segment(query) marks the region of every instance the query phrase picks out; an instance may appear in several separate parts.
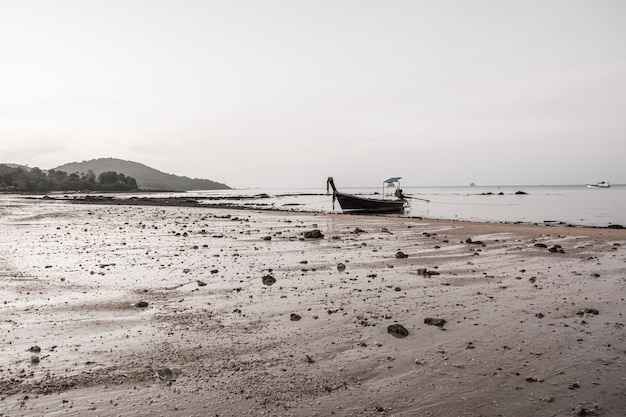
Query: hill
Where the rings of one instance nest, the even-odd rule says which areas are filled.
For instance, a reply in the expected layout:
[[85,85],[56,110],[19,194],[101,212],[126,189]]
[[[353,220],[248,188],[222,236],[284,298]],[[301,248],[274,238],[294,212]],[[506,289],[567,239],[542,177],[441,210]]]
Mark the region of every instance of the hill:
[[64,171],[68,173],[82,173],[92,169],[96,176],[103,172],[111,171],[121,173],[134,178],[137,182],[138,187],[143,190],[158,190],[181,191],[198,190],[221,189],[231,189],[227,185],[206,179],[193,179],[183,176],[179,176],[165,173],[140,163],[113,158],[100,158],[87,161],[70,163],[59,166],[53,169]]

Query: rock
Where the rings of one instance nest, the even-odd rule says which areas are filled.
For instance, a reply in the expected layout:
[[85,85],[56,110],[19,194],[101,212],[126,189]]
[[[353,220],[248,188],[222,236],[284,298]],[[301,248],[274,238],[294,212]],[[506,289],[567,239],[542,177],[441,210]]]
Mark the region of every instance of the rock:
[[426,268],[421,268],[417,269],[417,275],[422,275],[428,277],[435,275],[440,275],[440,273],[436,271],[427,270]]
[[527,195],[527,193],[523,191],[517,191],[516,190],[515,195]]
[[393,336],[399,338],[403,338],[407,336],[408,336],[409,332],[403,325],[399,324],[395,324],[389,325],[387,329],[387,332]]
[[344,263],[338,263],[337,265],[337,269],[340,273],[341,272],[345,271],[346,267]]
[[356,228],[350,233],[354,234],[365,233],[365,230],[361,229],[357,227],[358,228]]
[[273,285],[276,281],[276,280],[273,276],[268,274],[268,275],[263,276],[262,279],[263,284],[269,286]]
[[469,244],[484,245],[484,243],[483,242],[479,240],[480,241],[475,241],[470,238],[467,238],[465,241],[465,243]]
[[156,372],[157,377],[162,380],[165,381],[174,381],[179,376],[180,372],[180,370],[173,370],[169,368],[165,367],[164,368],[158,369]]
[[39,346],[35,345],[36,346],[32,346],[29,350],[30,352],[37,353],[41,352],[41,348]]
[[33,364],[37,364],[41,361],[40,360],[39,356],[35,355],[32,355],[31,358],[31,363]]
[[315,229],[313,230],[304,232],[304,238],[311,239],[322,239],[324,236],[319,229]]
[[598,315],[599,313],[600,312],[596,309],[592,308],[588,308],[584,310],[585,313],[594,315]]
[[589,408],[585,406],[581,405],[579,405],[573,410],[574,414],[580,416],[599,415],[599,412],[596,405],[593,408]]
[[424,323],[428,325],[432,325],[440,327],[442,327],[445,325],[446,321],[445,319],[437,318],[425,318],[424,321]]
[[616,224],[611,224],[607,226],[607,228],[612,229],[624,229],[626,228],[622,225]]
[[266,236],[262,238],[264,239],[263,240],[265,241],[269,241],[273,238],[270,236]]
[[402,252],[403,251],[398,251],[395,256],[397,259],[401,259],[408,258],[408,255]]
[[560,245],[555,245],[551,247],[547,250],[551,253],[564,253],[564,251],[561,247]]
[[543,243],[536,243],[535,242],[534,247],[543,248],[547,248],[547,245]]
[[295,313],[291,313],[290,318],[291,321],[299,321],[301,318],[301,316]]
[[149,303],[145,301],[140,301],[136,303],[135,306],[139,308],[143,308],[148,307]]
[[202,287],[207,285],[206,283],[200,280],[198,280],[197,283],[199,287]]

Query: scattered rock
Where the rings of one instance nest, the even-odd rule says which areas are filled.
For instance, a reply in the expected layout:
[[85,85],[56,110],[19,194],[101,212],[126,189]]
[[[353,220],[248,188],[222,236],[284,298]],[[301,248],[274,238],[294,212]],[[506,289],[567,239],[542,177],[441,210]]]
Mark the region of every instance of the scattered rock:
[[315,229],[313,230],[304,232],[304,238],[311,239],[321,239],[325,237],[319,229]]
[[580,405],[579,405],[573,410],[575,415],[582,416],[595,415],[599,415],[598,411],[597,406],[590,408],[586,406]]
[[176,379],[180,374],[180,370],[175,369],[175,370],[170,369],[170,368],[165,367],[160,369],[156,370],[156,374],[158,378],[164,381],[175,381]]
[[442,327],[445,325],[446,321],[445,319],[437,318],[425,318],[424,321],[424,323],[428,325],[432,325],[440,327]]
[[584,311],[585,313],[594,315],[598,315],[599,313],[600,312],[596,309],[592,308],[586,308]]
[[301,316],[295,313],[291,313],[290,318],[291,321],[299,321],[301,318]]
[[408,336],[409,332],[403,325],[399,324],[395,324],[389,325],[387,329],[387,332],[393,336],[399,338],[403,338],[407,336]]
[[547,250],[551,253],[565,253],[561,246],[559,245],[555,245],[551,247]]
[[417,275],[422,275],[428,277],[435,275],[440,275],[440,273],[436,271],[428,270],[425,268],[421,268],[417,269]]
[[262,281],[264,285],[270,286],[276,283],[276,279],[271,275],[270,276],[269,274],[262,277]]

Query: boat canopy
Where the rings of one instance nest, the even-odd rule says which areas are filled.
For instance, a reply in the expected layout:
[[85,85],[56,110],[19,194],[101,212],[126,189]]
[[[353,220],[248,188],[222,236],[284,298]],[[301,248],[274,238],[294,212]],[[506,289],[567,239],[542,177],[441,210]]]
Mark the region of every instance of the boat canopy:
[[384,183],[394,183],[399,181],[402,177],[393,177],[391,178],[390,178],[384,181]]

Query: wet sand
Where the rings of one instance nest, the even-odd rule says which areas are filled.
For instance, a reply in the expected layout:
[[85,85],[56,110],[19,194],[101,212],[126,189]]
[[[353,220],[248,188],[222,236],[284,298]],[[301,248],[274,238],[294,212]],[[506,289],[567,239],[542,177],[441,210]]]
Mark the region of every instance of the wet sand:
[[[626,287],[626,230],[526,225],[470,223],[420,219],[314,214],[177,206],[73,205],[66,202],[4,198],[0,203],[0,415],[199,416],[557,416],[584,415],[623,416],[626,409],[626,334],[624,322]],[[324,237],[304,237],[318,229]]]

